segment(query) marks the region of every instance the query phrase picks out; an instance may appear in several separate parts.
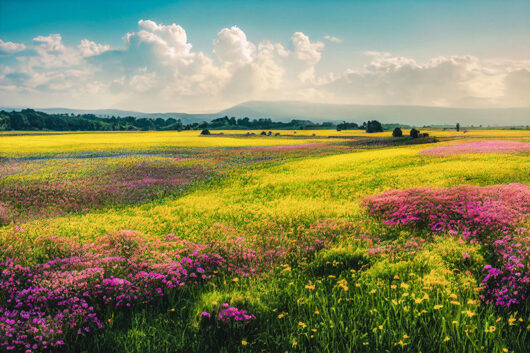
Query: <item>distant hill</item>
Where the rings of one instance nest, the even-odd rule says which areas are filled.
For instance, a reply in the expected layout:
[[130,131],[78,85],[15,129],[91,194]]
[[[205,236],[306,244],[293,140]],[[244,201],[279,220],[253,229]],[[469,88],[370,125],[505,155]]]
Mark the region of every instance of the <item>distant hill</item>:
[[503,108],[481,109],[454,108],[416,106],[383,106],[361,105],[346,105],[324,104],[287,101],[281,102],[251,101],[240,104],[219,112],[220,115],[237,116],[247,116],[251,118],[266,117],[274,120],[287,121],[294,119],[310,120],[315,122],[334,121],[362,122],[369,120],[377,120],[383,123],[397,123],[419,126],[434,124],[439,125],[453,125],[458,122],[464,125],[502,126],[523,125],[530,125],[530,107],[520,108]]
[[[340,122],[344,121],[360,123],[369,120],[377,120],[383,123],[400,123],[414,126],[433,125],[453,125],[458,122],[464,126],[472,125],[477,126],[511,126],[530,125],[530,107],[520,108],[495,108],[487,109],[434,107],[420,106],[397,106],[352,105],[311,103],[294,101],[249,101],[234,106],[216,113],[200,114],[191,114],[175,112],[163,113],[150,113],[111,109],[89,110],[61,108],[33,108],[42,112],[61,114],[92,114],[102,117],[114,116],[119,117],[132,116],[140,118],[171,118],[180,119],[183,124],[191,124],[197,122],[207,121],[224,116],[241,118],[246,117],[252,119],[269,118],[275,121],[287,122],[293,120],[309,120],[320,123],[325,122]],[[0,108],[6,110],[20,110],[20,108]]]

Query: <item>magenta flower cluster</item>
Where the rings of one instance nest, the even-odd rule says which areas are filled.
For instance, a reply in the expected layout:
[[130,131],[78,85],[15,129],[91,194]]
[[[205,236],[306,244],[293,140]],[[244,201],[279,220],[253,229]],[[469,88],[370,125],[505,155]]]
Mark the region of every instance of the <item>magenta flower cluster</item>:
[[439,156],[467,153],[504,153],[530,151],[530,143],[514,141],[492,140],[494,141],[482,141],[462,143],[453,145],[436,147],[420,151],[420,155]]
[[81,335],[102,327],[101,316],[108,308],[127,307],[137,304],[147,303],[158,297],[164,296],[168,291],[211,279],[214,269],[209,262],[203,263],[191,258],[184,258],[161,266],[136,263],[122,257],[100,257],[88,255],[53,260],[46,263],[32,266],[24,266],[11,259],[0,263],[0,337],[0,348],[7,350],[27,351],[42,350],[64,344],[65,334],[74,332]]
[[486,251],[494,255],[495,263],[483,267],[486,274],[483,280],[486,289],[481,298],[487,303],[509,307],[524,302],[530,291],[530,270],[529,266],[530,242],[527,229],[521,226],[527,221],[530,214],[530,188],[527,184],[513,184],[482,187],[466,185],[450,188],[433,189],[417,188],[405,190],[394,190],[370,197],[363,201],[371,214],[379,218],[384,224],[409,226],[419,229],[427,229],[432,232],[441,232],[455,235],[460,234],[466,239],[483,245]]
[[201,316],[203,320],[212,321],[213,317],[218,322],[225,324],[239,324],[246,325],[256,319],[255,315],[250,314],[245,310],[234,307],[227,303],[223,303],[219,308],[215,309],[213,313],[206,312],[202,312]]
[[451,234],[461,234],[466,238],[474,238],[487,236],[493,233],[507,234],[530,215],[530,187],[524,184],[514,183],[507,185],[499,185],[483,187],[466,185],[450,188],[431,189],[425,188],[415,188],[404,190],[393,190],[377,195],[366,198],[363,202],[371,214],[381,219],[384,224],[395,225],[404,225],[422,228],[427,228],[434,232],[447,232]]
[[482,295],[482,299],[487,303],[508,307],[523,303],[530,292],[530,237],[527,229],[521,228],[512,234],[502,237],[502,239],[496,240],[492,245],[497,256],[497,261],[495,265],[487,265],[483,268],[486,273],[483,283],[488,290]]

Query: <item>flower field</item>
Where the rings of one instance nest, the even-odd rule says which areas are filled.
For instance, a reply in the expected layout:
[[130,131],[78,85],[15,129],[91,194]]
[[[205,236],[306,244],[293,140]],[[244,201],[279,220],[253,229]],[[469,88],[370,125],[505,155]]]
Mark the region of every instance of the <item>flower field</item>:
[[367,149],[315,134],[305,138],[224,136],[197,137],[188,132],[107,133],[1,136],[0,146],[0,350],[16,352],[516,352],[527,352],[530,345],[530,185],[530,150],[518,147],[527,143],[523,131],[487,131],[488,142],[451,141],[428,145],[383,146]]
[[512,141],[492,140],[494,141],[470,142],[447,146],[436,147],[419,152],[425,155],[434,155],[441,156],[450,154],[471,153],[502,153],[522,151],[530,151],[530,143],[526,142]]

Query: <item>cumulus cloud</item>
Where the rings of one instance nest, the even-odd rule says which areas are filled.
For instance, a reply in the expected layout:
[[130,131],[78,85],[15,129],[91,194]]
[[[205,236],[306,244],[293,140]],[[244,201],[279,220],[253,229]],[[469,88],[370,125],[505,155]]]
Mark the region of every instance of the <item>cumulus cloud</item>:
[[236,26],[229,28],[224,28],[217,34],[217,38],[214,42],[214,52],[218,58],[222,61],[237,63],[248,63],[252,61],[255,50],[255,46],[252,42],[248,41],[245,33],[241,29]]
[[325,34],[324,39],[325,39],[333,43],[342,43],[343,41],[342,39],[334,36],[326,35]]
[[1,39],[0,40],[0,55],[5,54],[12,54],[17,53],[22,51],[27,47],[22,43],[6,42]]
[[[354,68],[331,68],[326,65],[325,44],[299,31],[286,38],[285,44],[269,41],[253,42],[242,29],[236,26],[221,29],[213,40],[211,52],[194,51],[185,29],[176,24],[162,24],[149,20],[140,20],[136,30],[125,35],[123,47],[118,48],[84,39],[76,47],[65,44],[60,34],[39,35],[25,44],[0,41],[0,104],[38,105],[68,105],[72,107],[111,107],[149,111],[213,111],[247,100],[310,100],[328,103],[421,105],[491,107],[512,106],[530,106],[530,61],[518,60],[484,60],[471,56],[440,56],[421,62],[413,58],[380,51],[365,51],[364,65]],[[323,40],[336,43],[341,42],[339,38],[328,35]]]
[[80,52],[83,57],[88,57],[92,56],[99,55],[109,50],[110,50],[110,45],[105,45],[93,42],[86,39],[85,39],[81,41],[81,42],[78,46],[78,48]]
[[316,64],[321,58],[321,54],[324,48],[324,43],[318,41],[316,42],[311,42],[308,36],[301,32],[295,32],[291,38],[294,48],[296,57],[301,61],[305,61],[311,64]]
[[150,20],[141,20],[137,23],[141,29],[137,32],[129,33],[124,37],[129,50],[132,51],[136,50],[139,52],[146,50],[151,50],[152,54],[163,60],[165,64],[170,64],[176,62],[187,64],[191,61],[193,56],[191,53],[192,45],[187,42],[187,32],[180,26],[175,24],[167,25],[158,24]]

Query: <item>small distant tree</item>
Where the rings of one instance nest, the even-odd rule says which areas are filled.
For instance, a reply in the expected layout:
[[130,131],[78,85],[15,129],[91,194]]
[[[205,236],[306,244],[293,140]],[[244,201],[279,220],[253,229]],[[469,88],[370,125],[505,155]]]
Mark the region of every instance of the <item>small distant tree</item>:
[[200,134],[201,135],[210,135],[210,131],[207,129],[203,129]]
[[403,135],[403,134],[402,130],[398,127],[397,127],[393,130],[392,135],[394,137],[402,137]]
[[372,120],[374,121],[368,121],[366,124],[366,132],[368,133],[383,132],[383,128],[381,124],[381,123],[376,120]]
[[460,130],[460,125],[458,122],[456,125],[456,131],[459,132]]
[[272,135],[272,131],[269,131],[267,135],[270,136]]
[[266,132],[264,131],[263,131],[259,134],[262,136],[266,136]]
[[413,138],[418,138],[419,136],[419,134],[420,132],[414,128],[413,127],[410,131],[410,136]]

